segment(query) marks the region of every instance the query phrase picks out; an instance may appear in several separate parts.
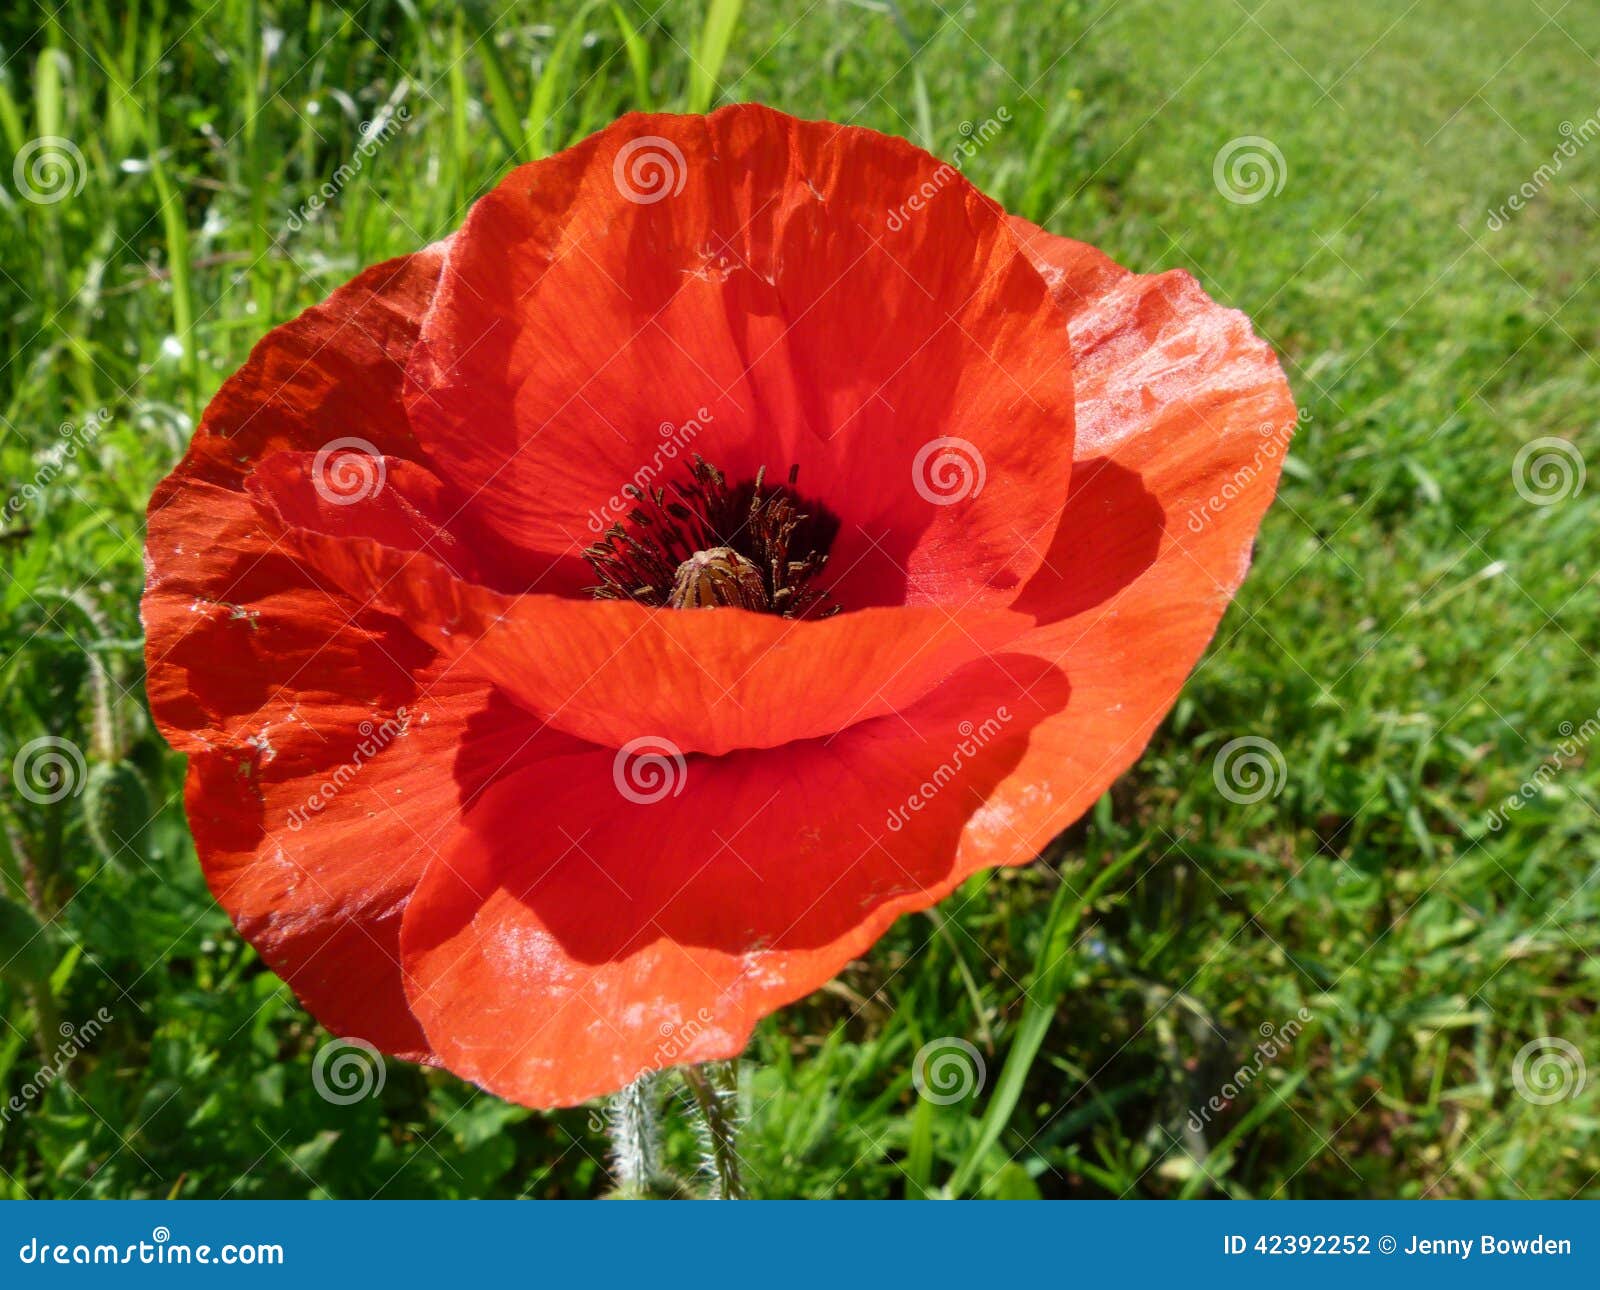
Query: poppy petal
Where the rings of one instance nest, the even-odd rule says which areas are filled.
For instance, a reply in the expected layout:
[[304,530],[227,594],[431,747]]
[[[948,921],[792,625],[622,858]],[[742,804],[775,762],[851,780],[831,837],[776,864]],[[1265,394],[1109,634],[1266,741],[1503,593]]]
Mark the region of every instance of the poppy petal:
[[[413,838],[454,822],[454,785],[438,781],[437,763],[452,755],[468,715],[485,702],[487,686],[431,676],[433,653],[398,625],[314,584],[268,531],[242,485],[255,457],[281,449],[318,449],[355,426],[374,447],[403,448],[410,442],[398,390],[404,360],[438,275],[438,251],[376,266],[265,339],[213,400],[183,463],[154,493],[148,515],[148,577],[142,612],[147,634],[147,685],[152,714],[170,744],[190,757],[185,799],[200,859],[216,898],[270,964],[328,1027],[422,1061],[431,1054],[407,1007],[397,968],[399,915],[423,863]],[[427,705],[416,703],[424,685],[433,691]]]
[[[1187,274],[1134,275],[1089,248],[1008,218],[947,164],[873,133],[736,105],[707,117],[631,116],[562,154],[513,171],[449,242],[370,270],[265,339],[209,407],[189,454],[151,499],[146,599],[150,709],[173,745],[191,757],[185,799],[206,878],[236,924],[325,1024],[538,1106],[578,1102],[663,1065],[735,1055],[760,1017],[824,983],[904,912],[928,907],[980,867],[1028,862],[1131,764],[1173,701],[1243,577],[1296,415],[1276,360],[1242,316],[1214,304]],[[698,454],[738,482],[798,466],[797,492],[842,522],[819,581],[847,613],[800,621],[732,609],[672,612],[591,599],[583,549],[632,507],[622,486],[671,491]]]
[[971,666],[917,708],[852,727],[839,737],[720,757],[628,763],[627,754],[602,750],[557,757],[523,756],[476,798],[461,845],[431,862],[403,919],[402,942],[412,1007],[445,1065],[499,1094],[536,1106],[572,1104],[617,1088],[659,1066],[737,1055],[759,1017],[830,979],[903,911],[926,907],[952,890],[960,830],[1023,753],[1033,723],[1066,700],[1061,674],[1024,656],[1002,656]]
[[[452,577],[474,582],[485,574],[476,552],[453,531],[451,522],[460,512],[459,500],[426,466],[400,458],[352,454],[356,464],[342,465],[338,457],[327,459],[321,454],[281,452],[266,457],[247,478],[244,486],[291,548],[314,567],[324,564],[330,583],[365,605],[390,578],[402,576],[408,554],[425,554],[445,567]],[[340,493],[337,483],[342,473],[353,491]]]
[[[149,639],[149,694],[153,714],[170,741],[190,757],[185,801],[199,856],[211,889],[243,933],[327,1026],[404,1056],[427,1057],[427,1044],[407,1009],[397,974],[399,914],[427,858],[420,841],[456,821],[456,788],[436,770],[453,755],[468,715],[486,702],[487,685],[433,674],[431,652],[400,626],[307,584],[301,567],[274,548],[246,497],[218,486],[193,483],[170,498],[151,524],[152,568],[143,608]],[[203,543],[170,540],[185,532],[206,534]]]
[[998,863],[1024,863],[1080,815],[1136,760],[1196,664],[1248,569],[1257,528],[1274,493],[1298,414],[1277,359],[1243,314],[1216,304],[1186,272],[1136,275],[1089,247],[1013,219],[1019,238],[1039,263],[1069,318],[1078,394],[1079,454],[1070,495],[1041,570],[1020,593],[1015,607],[1038,616],[1040,625],[1015,644],[1066,672],[1073,690],[1065,708],[1035,726],[1026,754],[966,830],[959,868],[967,873]]
[[611,748],[642,738],[665,740],[682,752],[720,753],[822,736],[912,704],[958,668],[1001,647],[1034,625],[1032,617],[1004,610],[931,606],[869,609],[819,620],[796,620],[729,609],[669,612],[618,602],[504,594],[463,580],[434,556],[453,549],[454,539],[441,527],[420,468],[393,470],[400,486],[348,505],[329,504],[315,495],[308,456],[281,454],[251,476],[251,489],[283,528],[283,542],[329,583],[358,602],[394,615],[466,673],[482,677],[557,729]]
[[209,405],[185,461],[152,500],[153,511],[164,494],[184,479],[197,478],[235,488],[259,458],[280,450],[316,451],[342,439],[358,439],[375,452],[415,457],[416,447],[402,399],[403,370],[438,281],[445,242],[371,267],[286,324],[271,331],[255,346],[245,364],[224,383]]
[[[476,205],[452,243],[437,297],[408,373],[411,415],[421,441],[492,529],[523,550],[526,586],[555,593],[577,590],[561,563],[618,515],[623,484],[670,488],[683,457],[696,452],[737,480],[799,466],[799,490],[828,507],[843,523],[824,579],[845,606],[1003,599],[1034,571],[1068,485],[1073,435],[1070,357],[1059,309],[1008,231],[1003,212],[956,171],[902,141],[852,127],[799,121],[756,105],[734,105],[706,117],[631,115],[561,154],[521,167]],[[668,188],[640,194],[641,169]]]

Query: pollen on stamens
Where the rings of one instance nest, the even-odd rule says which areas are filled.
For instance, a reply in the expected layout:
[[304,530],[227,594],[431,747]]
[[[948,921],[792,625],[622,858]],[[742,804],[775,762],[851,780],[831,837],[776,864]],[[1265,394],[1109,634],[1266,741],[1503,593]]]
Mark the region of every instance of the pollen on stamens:
[[764,468],[752,479],[730,486],[723,472],[696,455],[685,480],[647,490],[630,484],[623,491],[636,505],[583,554],[600,580],[589,592],[597,599],[627,600],[652,607],[691,608],[738,608],[795,618],[828,616],[841,610],[828,592],[810,585],[823,569],[840,523],[831,512],[794,491],[799,467],[791,467],[785,484],[767,485]]

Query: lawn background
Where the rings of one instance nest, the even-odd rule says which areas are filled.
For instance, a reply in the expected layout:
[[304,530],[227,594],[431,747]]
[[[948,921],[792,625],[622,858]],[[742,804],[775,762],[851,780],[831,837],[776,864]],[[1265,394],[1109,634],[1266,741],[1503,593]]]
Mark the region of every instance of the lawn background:
[[[180,814],[181,766],[152,730],[143,705],[138,600],[143,506],[217,386],[262,334],[364,267],[454,228],[468,205],[515,161],[562,147],[632,108],[699,108],[755,99],[803,116],[870,125],[949,156],[975,123],[1011,118],[965,172],[1004,205],[1144,270],[1191,270],[1278,347],[1304,416],[1256,561],[1212,648],[1142,761],[1047,856],[1047,864],[977,878],[932,913],[904,919],[831,988],[760,1026],[741,1075],[751,1189],[762,1196],[1600,1196],[1600,753],[1581,734],[1598,709],[1597,478],[1536,505],[1515,486],[1520,448],[1551,435],[1595,462],[1600,413],[1600,137],[1550,167],[1600,109],[1600,15],[1591,5],[1510,1],[446,4],[102,1],[9,5],[0,19],[0,159],[69,139],[60,201],[32,201],[0,170],[0,1193],[10,1196],[586,1196],[604,1192],[604,1137],[590,1108],[541,1115],[398,1061],[378,1091],[344,1106],[317,1093],[312,1064],[327,1038],[212,905]],[[124,792],[40,805],[13,791],[11,761],[42,734],[67,740],[101,766],[123,757],[149,785],[148,829],[127,766],[96,780]],[[913,1087],[914,1057],[926,1043],[960,1037],[986,1067],[981,1093],[944,1106]],[[1219,150],[1260,135],[1281,153],[1281,190],[1230,202],[1213,181]],[[1283,771],[1258,802],[1234,802],[1219,789],[1214,760],[1228,741],[1270,740]],[[1585,1065],[1553,1101],[1523,1096],[1514,1077],[1561,1039]],[[1222,1112],[1191,1119],[1243,1066],[1262,1067]],[[319,215],[305,203],[340,167],[362,159]],[[361,149],[363,123],[396,121],[376,148]],[[1525,183],[1536,193],[1506,219],[1490,219]],[[57,1055],[67,1033],[90,1034],[75,1057]],[[1491,813],[1532,786],[1501,828]],[[1268,1032],[1296,1032],[1263,1062]],[[674,1156],[686,1165],[693,1146],[680,1130]]]

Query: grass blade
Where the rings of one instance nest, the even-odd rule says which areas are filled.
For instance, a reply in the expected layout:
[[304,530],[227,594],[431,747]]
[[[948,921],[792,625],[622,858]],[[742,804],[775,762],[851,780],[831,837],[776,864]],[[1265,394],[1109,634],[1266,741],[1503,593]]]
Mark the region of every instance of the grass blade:
[[481,52],[490,118],[513,160],[519,159],[524,136],[521,121],[503,62],[495,45],[492,28],[479,33],[475,45]]
[[554,150],[553,139],[554,118],[577,94],[577,89],[568,89],[575,54],[585,23],[599,0],[589,0],[568,23],[554,44],[537,81],[530,105],[527,124],[527,145],[530,157],[537,158],[545,156]]
[[706,112],[715,98],[720,70],[725,59],[743,7],[743,0],[711,0],[703,26],[692,56],[687,102],[687,111],[694,113]]
[[652,98],[650,88],[650,59],[648,47],[638,31],[617,4],[613,3],[609,6],[621,34],[632,77],[634,105],[638,110],[649,111],[652,107]]
[[969,1188],[981,1163],[1009,1121],[1020,1098],[1027,1075],[1039,1051],[1055,1013],[1062,968],[1068,956],[1065,944],[1058,946],[1072,935],[1083,915],[1102,891],[1142,853],[1148,843],[1140,842],[1101,870],[1082,895],[1072,899],[1071,888],[1063,882],[1052,903],[1015,1037],[987,1105],[977,1139],[948,1183],[947,1194],[959,1197]]

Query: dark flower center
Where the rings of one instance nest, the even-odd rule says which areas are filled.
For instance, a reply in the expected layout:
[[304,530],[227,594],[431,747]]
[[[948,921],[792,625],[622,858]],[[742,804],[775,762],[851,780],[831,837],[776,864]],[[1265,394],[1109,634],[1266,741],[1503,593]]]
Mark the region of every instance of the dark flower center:
[[801,497],[794,489],[799,466],[791,467],[786,484],[767,486],[764,467],[753,479],[731,486],[722,472],[696,455],[686,481],[675,481],[670,488],[642,489],[630,483],[622,491],[637,504],[622,521],[607,529],[600,542],[583,552],[600,581],[590,592],[596,599],[628,600],[648,606],[686,609],[732,607],[790,617],[826,617],[842,608],[829,602],[829,594],[808,585],[824,567],[840,521],[822,506]]

